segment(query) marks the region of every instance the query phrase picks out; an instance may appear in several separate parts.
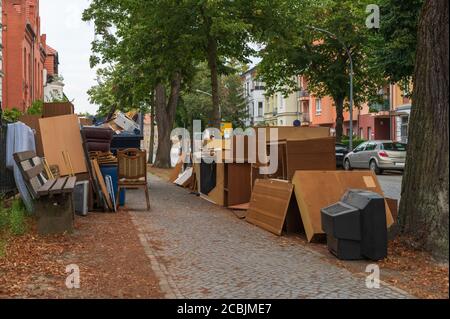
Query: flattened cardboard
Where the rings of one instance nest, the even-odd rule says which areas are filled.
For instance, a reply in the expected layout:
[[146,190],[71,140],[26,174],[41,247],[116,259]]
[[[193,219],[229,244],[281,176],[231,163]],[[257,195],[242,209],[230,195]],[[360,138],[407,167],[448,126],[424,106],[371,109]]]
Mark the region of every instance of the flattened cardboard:
[[79,123],[77,115],[64,115],[66,116],[61,116],[39,119],[39,125],[44,155],[49,165],[58,165],[61,176],[68,176],[71,172],[64,159],[63,152],[67,152],[69,154],[73,168],[73,174],[86,173],[87,171],[86,162],[83,149]]
[[[247,210],[246,221],[262,228],[279,236],[282,234],[283,230],[290,206],[293,193],[294,185],[285,181],[275,180],[262,180],[258,179],[255,183],[248,211]],[[298,215],[298,210],[296,214]]]
[[169,181],[173,183],[178,178],[181,173],[184,163],[185,154],[183,153],[180,157],[175,167],[176,168],[173,168],[169,178]]
[[179,176],[174,182],[177,185],[183,187],[188,187],[190,184],[193,177],[193,168],[189,168]]
[[[293,181],[296,196],[307,238],[309,242],[313,241],[318,236],[324,235],[321,223],[321,209],[331,205],[339,201],[345,192],[349,189],[360,189],[369,190],[384,196],[383,192],[375,174],[370,171],[297,171],[294,176]],[[386,203],[386,215],[388,228],[393,225],[393,219],[391,211]],[[372,186],[376,187],[367,187],[367,185]]]

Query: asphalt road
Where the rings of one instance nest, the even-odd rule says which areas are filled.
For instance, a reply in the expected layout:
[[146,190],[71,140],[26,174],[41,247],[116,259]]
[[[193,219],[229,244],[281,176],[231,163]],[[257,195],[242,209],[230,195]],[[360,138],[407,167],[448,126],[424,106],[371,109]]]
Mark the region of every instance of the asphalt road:
[[382,175],[378,175],[378,179],[385,194],[385,196],[394,199],[400,200],[401,196],[402,179],[402,175],[400,173],[392,172],[387,172]]

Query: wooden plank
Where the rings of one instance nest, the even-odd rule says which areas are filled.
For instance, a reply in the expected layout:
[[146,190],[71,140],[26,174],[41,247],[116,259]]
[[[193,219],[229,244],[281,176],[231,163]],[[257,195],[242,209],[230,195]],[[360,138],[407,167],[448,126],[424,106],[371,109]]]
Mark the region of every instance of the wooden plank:
[[86,162],[83,149],[78,119],[77,115],[68,115],[64,116],[61,116],[39,119],[39,123],[43,147],[44,154],[49,165],[58,165],[61,176],[68,176],[71,172],[64,159],[63,152],[67,152],[69,154],[73,167],[73,174],[87,173]]
[[109,210],[113,211],[115,203],[112,203],[109,192],[108,192],[106,184],[98,163],[96,159],[92,159],[94,160],[91,160],[92,166],[94,170],[95,175],[101,189],[102,194],[106,201]]
[[261,180],[256,180],[246,217],[246,221],[280,236],[282,233],[292,196],[294,187],[292,184],[284,181],[276,180]]
[[44,196],[49,194],[49,191],[53,186],[56,182],[56,179],[50,179],[43,185],[39,188],[38,192],[37,192],[39,196]]
[[31,151],[25,151],[27,152],[23,152],[15,153],[13,156],[14,158],[17,163],[29,160],[35,157],[36,157],[36,153]]
[[[360,189],[372,191],[384,196],[380,185],[374,173],[367,171],[354,171],[350,172],[342,171],[297,171],[294,176],[293,183],[295,186],[295,193],[308,241],[314,241],[316,237],[324,235],[321,222],[321,209],[334,204],[339,201],[348,189]],[[386,215],[388,227],[392,226],[393,222],[392,213],[386,203]],[[371,182],[369,186],[375,185],[377,187],[368,187],[367,181],[369,178]]]
[[[270,139],[270,129],[274,129],[274,128],[278,129],[278,140],[285,140],[289,139],[294,140],[305,140],[317,138],[324,138],[330,136],[330,128],[324,127],[316,127],[312,128],[308,127],[290,127],[274,126],[272,127],[266,127],[266,138],[268,142]],[[259,130],[256,127],[255,130]]]
[[226,205],[231,206],[247,203],[250,201],[251,195],[252,184],[251,175],[251,164],[226,164],[227,173],[226,176],[226,183],[225,188],[229,191],[227,192]]
[[69,177],[64,187],[63,192],[66,193],[70,193],[74,190],[77,179],[77,177]]
[[28,169],[24,169],[24,177],[30,180],[42,173],[44,169],[44,166],[41,164],[38,165],[33,167],[32,167]]
[[59,194],[63,192],[64,185],[65,185],[67,181],[67,177],[65,177],[57,179],[55,183],[49,191],[49,194],[53,195],[54,194]]

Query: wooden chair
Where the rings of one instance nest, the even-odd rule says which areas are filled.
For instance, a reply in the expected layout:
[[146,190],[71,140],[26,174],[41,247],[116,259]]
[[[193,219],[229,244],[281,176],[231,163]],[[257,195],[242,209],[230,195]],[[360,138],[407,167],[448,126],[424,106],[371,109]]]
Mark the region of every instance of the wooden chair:
[[[126,149],[117,153],[118,165],[118,194],[120,194],[121,189],[137,189],[144,188],[147,204],[147,209],[150,210],[150,203],[147,178],[147,158],[145,150],[133,149]],[[118,195],[116,201],[117,209],[120,204]]]
[[74,211],[72,196],[75,187],[76,177],[66,177],[54,179],[47,179],[44,175],[44,165],[41,159],[33,152],[20,152],[13,155],[16,162],[21,172],[30,193],[35,201],[35,209],[38,222],[38,231],[40,235],[57,234],[73,231]]

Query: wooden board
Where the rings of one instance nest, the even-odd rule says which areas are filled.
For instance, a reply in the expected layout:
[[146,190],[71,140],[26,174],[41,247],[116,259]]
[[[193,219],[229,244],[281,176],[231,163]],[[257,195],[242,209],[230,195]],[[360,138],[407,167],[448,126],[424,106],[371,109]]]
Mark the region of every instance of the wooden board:
[[312,139],[300,141],[286,140],[286,150],[284,171],[288,180],[291,181],[294,175],[297,170],[325,170],[329,171],[336,170],[336,162],[335,137],[328,137],[326,138]]
[[57,165],[59,168],[61,176],[68,176],[71,172],[64,159],[63,152],[67,152],[70,157],[74,174],[86,173],[87,171],[79,125],[77,115],[68,115],[64,116],[61,116],[39,119],[39,124],[41,135],[44,155],[49,165]]
[[[350,172],[342,171],[297,171],[294,176],[293,181],[296,196],[307,238],[311,242],[318,236],[323,236],[323,232],[321,222],[321,209],[331,205],[339,201],[348,189],[362,189],[372,191],[384,196],[383,192],[375,174],[370,171],[354,171]],[[386,203],[386,215],[388,228],[393,225],[393,217],[388,205]]]
[[276,180],[261,180],[257,179],[255,183],[248,211],[247,210],[246,221],[280,236],[282,233],[292,196],[294,187],[293,184],[284,181]]
[[226,183],[225,187],[226,197],[226,206],[232,206],[247,203],[250,201],[251,195],[252,184],[251,177],[251,164],[247,163],[248,164],[226,164]]
[[115,203],[112,203],[109,192],[108,192],[107,188],[106,183],[102,174],[98,163],[96,159],[92,159],[94,160],[91,160],[92,166],[94,170],[95,175],[101,189],[102,194],[106,201],[109,210],[114,211],[114,207]]
[[74,107],[72,103],[70,102],[64,102],[58,103],[60,102],[56,103],[44,103],[43,105],[42,114],[43,112],[42,117],[45,118],[74,114]]
[[[266,131],[266,138],[268,142],[270,139],[270,129],[277,128],[278,130],[278,140],[305,140],[309,139],[330,137],[330,128],[324,127],[317,127],[313,128],[307,127],[282,127],[274,126],[272,127],[265,127]],[[255,128],[256,131],[259,128]]]

